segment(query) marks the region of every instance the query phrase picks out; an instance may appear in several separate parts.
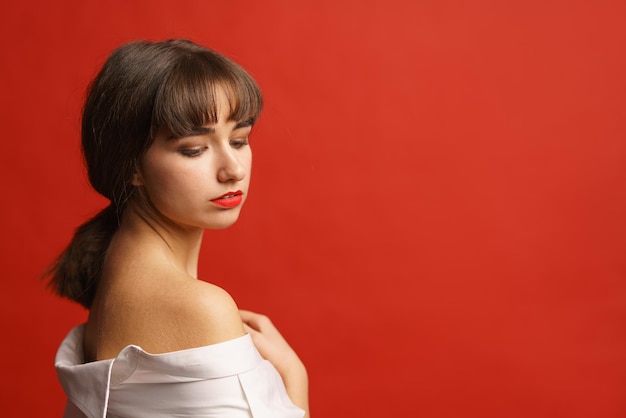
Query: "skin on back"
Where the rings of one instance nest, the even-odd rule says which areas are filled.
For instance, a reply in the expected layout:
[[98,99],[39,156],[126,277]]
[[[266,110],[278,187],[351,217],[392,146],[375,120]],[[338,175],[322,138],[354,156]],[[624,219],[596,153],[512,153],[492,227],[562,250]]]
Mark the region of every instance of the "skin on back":
[[136,345],[150,353],[156,354],[209,345],[240,337],[246,333],[236,304],[227,292],[216,286],[197,279],[171,261],[171,250],[154,231],[142,225],[126,229],[121,228],[111,242],[96,297],[91,307],[84,338],[84,350],[86,359],[90,361],[114,358],[126,345]]

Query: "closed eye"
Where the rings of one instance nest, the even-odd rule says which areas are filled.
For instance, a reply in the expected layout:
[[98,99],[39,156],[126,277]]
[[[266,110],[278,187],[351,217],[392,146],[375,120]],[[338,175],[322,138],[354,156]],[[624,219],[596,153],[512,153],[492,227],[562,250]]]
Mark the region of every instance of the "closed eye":
[[230,146],[236,149],[239,149],[250,144],[247,137],[243,139],[234,139],[229,141]]
[[206,151],[207,147],[200,147],[198,148],[183,148],[178,150],[178,153],[186,157],[197,157],[199,156]]

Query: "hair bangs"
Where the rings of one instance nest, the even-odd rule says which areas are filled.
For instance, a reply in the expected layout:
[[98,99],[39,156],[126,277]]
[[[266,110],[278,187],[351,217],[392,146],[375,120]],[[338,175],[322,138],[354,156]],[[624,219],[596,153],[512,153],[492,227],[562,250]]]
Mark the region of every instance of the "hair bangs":
[[154,137],[159,128],[168,128],[174,138],[187,136],[201,126],[216,124],[219,118],[219,95],[224,94],[228,103],[228,121],[256,120],[261,112],[263,104],[261,91],[250,75],[237,64],[208,50],[205,50],[185,55],[177,64],[156,93],[150,136]]

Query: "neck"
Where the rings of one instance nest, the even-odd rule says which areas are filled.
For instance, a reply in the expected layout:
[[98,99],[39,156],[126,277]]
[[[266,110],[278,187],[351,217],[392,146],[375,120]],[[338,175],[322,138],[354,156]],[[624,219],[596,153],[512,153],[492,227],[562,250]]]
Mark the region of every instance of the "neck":
[[129,234],[148,248],[153,248],[157,251],[162,251],[167,259],[177,268],[197,279],[198,262],[203,234],[203,228],[186,228],[176,224],[151,210],[147,210],[132,204],[124,211],[120,227],[120,232]]

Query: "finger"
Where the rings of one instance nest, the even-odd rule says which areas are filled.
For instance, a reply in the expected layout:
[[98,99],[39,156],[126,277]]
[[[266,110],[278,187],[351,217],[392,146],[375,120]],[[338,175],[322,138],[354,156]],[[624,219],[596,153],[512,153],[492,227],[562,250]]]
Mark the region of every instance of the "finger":
[[249,326],[245,323],[243,324],[244,328],[244,331],[247,333],[252,335],[253,334],[258,333],[258,331]]
[[244,323],[248,323],[254,319],[254,317],[258,315],[258,314],[255,313],[247,310],[239,309],[240,316],[242,320]]
[[240,315],[243,322],[252,328],[258,331],[262,331],[264,327],[268,325],[269,319],[264,315],[245,310],[240,310]]

